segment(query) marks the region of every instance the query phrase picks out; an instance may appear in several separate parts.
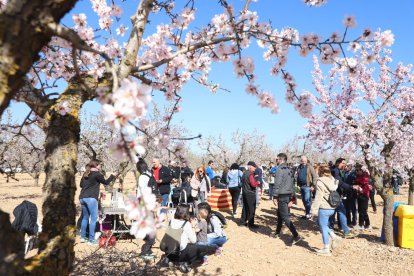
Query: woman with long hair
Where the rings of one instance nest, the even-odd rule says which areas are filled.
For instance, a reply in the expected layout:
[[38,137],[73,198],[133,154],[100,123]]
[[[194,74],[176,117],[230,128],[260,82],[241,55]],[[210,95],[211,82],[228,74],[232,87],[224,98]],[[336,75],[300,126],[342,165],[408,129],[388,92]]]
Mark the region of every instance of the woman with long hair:
[[331,253],[329,243],[330,236],[332,240],[332,249],[334,249],[336,245],[340,238],[334,234],[333,230],[329,228],[329,217],[333,215],[335,211],[335,207],[331,206],[328,200],[331,192],[335,191],[338,187],[338,181],[332,176],[331,171],[328,165],[323,164],[319,166],[319,172],[318,170],[319,177],[316,182],[316,192],[315,199],[311,206],[311,215],[318,215],[318,224],[321,230],[324,247],[316,252],[318,255],[327,256],[331,256]]
[[[100,171],[101,165],[99,160],[94,159],[89,162],[83,175],[80,184],[81,190],[79,198],[80,200],[82,211],[81,234],[80,243],[87,242],[92,245],[97,245],[98,243],[95,239],[95,230],[96,224],[98,217],[98,204],[99,188],[100,184],[108,185],[116,178],[113,174],[106,180]],[[86,229],[88,225],[89,220],[89,240],[86,236]]]
[[199,166],[193,176],[190,182],[191,188],[192,188],[191,195],[194,198],[199,202],[206,202],[210,193],[211,189],[211,185],[209,177],[206,174],[205,168],[201,166]]
[[227,180],[229,191],[231,195],[232,199],[232,206],[233,210],[232,214],[233,218],[236,214],[238,201],[240,195],[241,187],[241,178],[243,174],[242,173],[239,168],[239,166],[237,163],[233,163],[230,167],[230,169],[227,175]]

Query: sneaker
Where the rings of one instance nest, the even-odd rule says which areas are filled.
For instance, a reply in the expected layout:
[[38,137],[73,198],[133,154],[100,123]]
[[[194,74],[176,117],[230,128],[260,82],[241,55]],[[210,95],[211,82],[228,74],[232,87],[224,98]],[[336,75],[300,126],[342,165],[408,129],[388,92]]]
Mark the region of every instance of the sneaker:
[[357,228],[355,229],[360,230],[364,230],[365,229],[364,226],[359,225],[355,227]]
[[293,237],[291,242],[292,244],[293,245],[294,245],[303,239],[299,236],[295,236],[297,237]]
[[88,242],[88,239],[84,238],[80,238],[80,243],[84,243]]
[[332,255],[329,249],[323,248],[324,249],[320,249],[316,251],[316,254],[320,256],[332,256]]
[[335,236],[336,237],[332,238],[332,242],[331,245],[332,249],[333,249],[337,248],[342,239],[343,238],[339,238],[341,237],[335,235]]
[[223,256],[222,255],[223,248],[222,247],[218,247],[216,250],[215,255],[216,256],[221,257],[219,256]]
[[312,220],[313,216],[310,214],[308,214],[307,217],[308,220]]
[[179,265],[179,270],[183,273],[187,273],[191,272],[192,268],[187,264],[185,263],[183,263]]
[[370,224],[369,226],[365,226],[365,229],[368,230],[372,230],[372,226]]
[[208,265],[208,260],[203,260],[202,264],[201,265],[201,266],[205,266]]
[[344,234],[344,238],[348,239],[355,238],[357,235],[353,233],[349,232],[351,233]]
[[88,245],[93,245],[94,246],[98,245],[98,241],[96,240],[90,240],[89,242],[88,240]]

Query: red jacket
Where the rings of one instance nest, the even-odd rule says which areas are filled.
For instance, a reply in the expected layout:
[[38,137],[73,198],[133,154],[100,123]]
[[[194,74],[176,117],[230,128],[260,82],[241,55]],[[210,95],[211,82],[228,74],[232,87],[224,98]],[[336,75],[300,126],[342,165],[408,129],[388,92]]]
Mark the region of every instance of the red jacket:
[[369,198],[371,188],[369,182],[369,176],[367,172],[363,172],[361,175],[357,175],[354,183],[362,188],[362,191],[358,191],[359,195],[363,195]]

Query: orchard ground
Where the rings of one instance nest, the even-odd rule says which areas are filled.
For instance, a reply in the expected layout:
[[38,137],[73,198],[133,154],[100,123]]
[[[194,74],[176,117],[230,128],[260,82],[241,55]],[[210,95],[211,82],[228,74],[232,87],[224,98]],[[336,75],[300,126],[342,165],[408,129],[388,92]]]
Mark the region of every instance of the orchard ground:
[[[237,220],[232,219],[229,213],[223,212],[228,219],[228,226],[226,230],[229,240],[225,246],[222,257],[210,256],[208,265],[196,268],[189,275],[279,275],[283,274],[308,275],[378,275],[410,275],[414,270],[414,250],[385,246],[379,241],[382,221],[382,200],[376,195],[378,213],[374,215],[370,206],[369,213],[373,229],[369,231],[354,231],[360,233],[358,237],[353,239],[343,239],[338,249],[334,249],[332,257],[323,257],[315,255],[315,250],[322,247],[321,233],[315,222],[301,219],[303,208],[300,198],[297,206],[292,207],[292,219],[300,234],[305,239],[292,247],[289,243],[291,235],[288,229],[284,226],[281,238],[277,239],[272,236],[275,230],[276,218],[276,210],[272,202],[268,200],[262,200],[256,212],[256,221],[261,227],[256,231],[252,231],[245,227],[237,227]],[[73,275],[182,275],[177,269],[157,268],[156,263],[160,258],[161,253],[158,249],[159,241],[162,237],[163,231],[159,230],[154,250],[157,255],[156,262],[151,261],[146,263],[138,257],[143,242],[139,240],[121,240],[112,248],[106,249],[80,244],[78,235],[75,244],[76,257]],[[9,212],[13,222],[13,209],[24,200],[28,200],[36,204],[39,209],[39,218],[41,222],[42,188],[34,186],[34,181],[28,174],[20,174],[16,176],[20,181],[11,180],[8,184],[2,176],[0,182],[0,200],[2,210]],[[125,190],[132,191],[135,184],[133,175],[129,173],[126,179]],[[407,202],[408,186],[402,186],[401,195],[396,196],[396,201]],[[79,214],[80,209],[78,197],[80,176],[77,176],[77,190],[75,201]],[[33,250],[26,256],[33,256],[37,250]],[[237,218],[242,211],[239,208]],[[39,183],[45,180],[43,176]]]

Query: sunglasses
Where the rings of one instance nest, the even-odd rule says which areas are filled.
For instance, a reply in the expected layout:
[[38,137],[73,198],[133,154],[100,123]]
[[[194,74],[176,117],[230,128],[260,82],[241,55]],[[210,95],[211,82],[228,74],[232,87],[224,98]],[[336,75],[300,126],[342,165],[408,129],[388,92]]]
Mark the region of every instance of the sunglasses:
[[201,170],[197,171],[200,173],[204,173],[205,172]]

